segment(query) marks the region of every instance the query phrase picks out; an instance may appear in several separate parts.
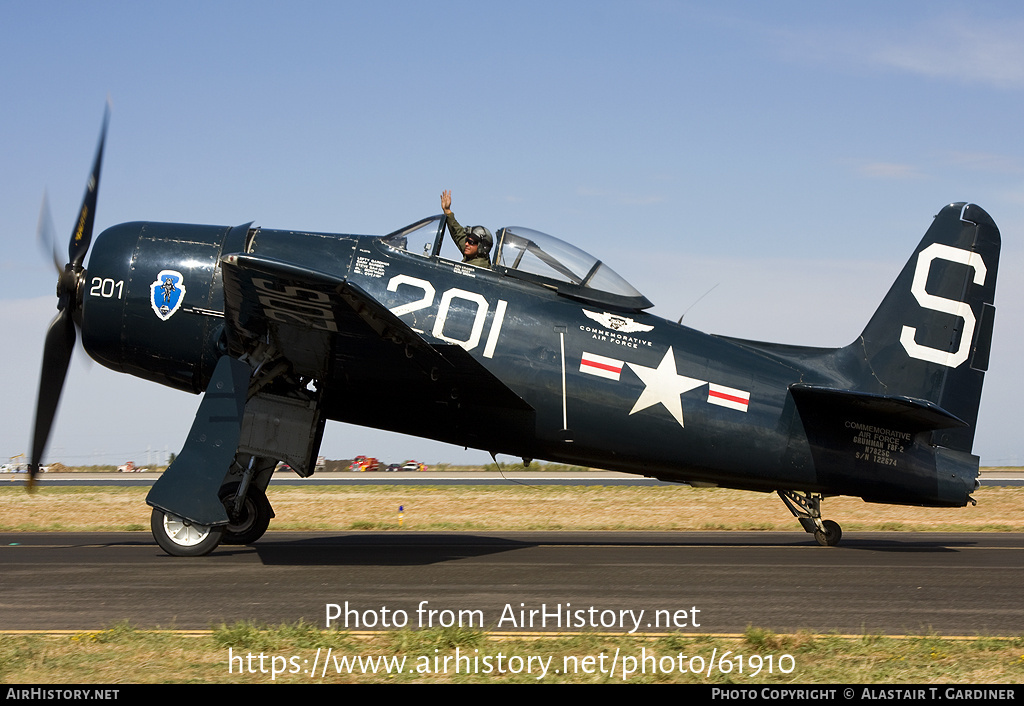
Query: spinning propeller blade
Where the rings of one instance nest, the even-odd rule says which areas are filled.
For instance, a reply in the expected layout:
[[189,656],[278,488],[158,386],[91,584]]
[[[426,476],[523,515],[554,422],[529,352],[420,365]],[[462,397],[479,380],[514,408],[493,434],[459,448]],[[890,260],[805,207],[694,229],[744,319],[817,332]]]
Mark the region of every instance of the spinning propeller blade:
[[[79,288],[86,278],[83,264],[91,242],[105,139],[110,110],[109,101],[104,116],[96,155],[76,223],[69,244],[69,261],[60,272],[57,286],[58,314],[50,324],[45,341],[32,444],[32,451],[28,485],[29,491],[33,488],[47,444],[76,340],[76,319],[80,305]],[[45,197],[39,232],[45,237],[45,221],[48,217],[48,207]]]
[[47,192],[44,192],[37,229],[37,243],[39,246],[53,262],[56,271],[59,277],[62,271],[57,251],[55,230],[49,204]]
[[84,261],[89,246],[91,242],[100,175],[107,127],[109,120],[110,107],[108,102],[105,112],[98,146],[91,174],[87,184],[78,220],[69,245],[69,263],[79,268]]

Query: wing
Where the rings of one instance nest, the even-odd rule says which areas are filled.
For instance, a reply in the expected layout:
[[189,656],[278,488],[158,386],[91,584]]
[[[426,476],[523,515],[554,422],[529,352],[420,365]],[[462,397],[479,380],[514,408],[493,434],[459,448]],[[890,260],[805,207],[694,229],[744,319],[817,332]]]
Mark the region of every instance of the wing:
[[501,423],[501,437],[533,429],[533,408],[458,345],[432,345],[359,286],[341,277],[309,270],[275,259],[252,254],[233,254],[222,259],[228,345],[231,356],[259,356],[261,351],[274,351],[270,357],[286,360],[297,375],[318,380],[327,390],[325,406],[329,418],[476,446],[494,438],[493,432],[481,433],[476,427]]
[[280,354],[290,362],[297,374],[321,379],[332,368],[332,351],[346,348],[385,348],[386,344],[403,346],[412,352],[418,366],[428,368],[445,362],[426,342],[400,320],[356,285],[336,276],[308,270],[283,261],[256,255],[235,254],[223,258],[225,309],[229,349],[233,356],[249,354],[258,343],[272,344]]

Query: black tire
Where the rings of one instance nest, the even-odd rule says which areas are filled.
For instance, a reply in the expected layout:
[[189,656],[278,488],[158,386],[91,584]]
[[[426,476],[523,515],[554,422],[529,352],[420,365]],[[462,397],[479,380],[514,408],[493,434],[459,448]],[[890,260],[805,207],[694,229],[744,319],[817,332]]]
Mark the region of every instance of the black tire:
[[274,515],[271,505],[264,492],[256,487],[250,486],[238,517],[232,517],[232,510],[239,483],[233,483],[221,488],[220,498],[229,516],[229,523],[226,527],[222,541],[224,544],[241,545],[251,544],[261,538],[268,529],[270,521]]
[[191,523],[175,515],[154,508],[151,515],[151,529],[156,542],[164,551],[173,556],[191,557],[208,555],[221,543],[224,530],[223,526],[207,526]]
[[824,531],[816,530],[813,535],[820,546],[836,546],[840,542],[842,535],[842,531],[839,524],[831,520],[823,520]]

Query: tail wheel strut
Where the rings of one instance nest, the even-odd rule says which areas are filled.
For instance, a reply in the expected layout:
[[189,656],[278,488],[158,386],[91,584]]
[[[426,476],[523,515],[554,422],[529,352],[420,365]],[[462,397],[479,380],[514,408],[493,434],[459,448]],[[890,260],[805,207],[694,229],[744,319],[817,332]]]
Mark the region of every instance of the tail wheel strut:
[[791,512],[799,521],[806,532],[813,534],[819,545],[824,546],[835,546],[839,543],[842,536],[842,530],[839,524],[831,520],[822,520],[820,506],[824,496],[818,493],[778,490],[778,494]]

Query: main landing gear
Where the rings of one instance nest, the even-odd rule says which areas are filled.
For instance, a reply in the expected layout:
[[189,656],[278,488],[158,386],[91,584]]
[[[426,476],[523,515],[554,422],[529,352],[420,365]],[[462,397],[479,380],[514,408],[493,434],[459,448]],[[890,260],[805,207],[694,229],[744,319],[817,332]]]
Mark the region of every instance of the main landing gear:
[[822,546],[835,546],[839,543],[842,536],[842,531],[839,524],[831,520],[821,520],[820,505],[825,496],[817,493],[778,490],[778,494],[792,513],[799,521],[806,532],[813,534],[818,544]]
[[220,497],[231,520],[225,529],[223,540],[224,544],[245,545],[250,544],[261,538],[267,530],[274,513],[264,491],[257,487],[251,485],[244,491],[244,496],[239,502],[238,495],[241,483],[232,483],[221,489]]
[[265,494],[278,461],[283,461],[302,478],[313,474],[325,421],[319,406],[322,392],[311,379],[292,373],[286,361],[274,358],[271,350],[262,344],[255,349],[254,359],[220,356],[182,451],[151,488],[146,500],[154,509],[150,525],[160,547],[173,556],[200,556],[210,553],[220,544],[251,544],[264,535],[274,514]]
[[161,548],[172,556],[203,556],[213,551],[221,542],[225,530],[225,526],[204,526],[158,509],[154,507],[151,517],[151,529],[154,537]]
[[242,484],[235,482],[221,488],[220,497],[229,518],[229,523],[225,525],[210,526],[197,524],[154,507],[151,517],[151,530],[159,546],[171,556],[203,556],[210,553],[220,544],[245,545],[255,542],[266,532],[274,513],[264,491],[254,485],[249,485],[242,500],[238,500],[239,490]]

